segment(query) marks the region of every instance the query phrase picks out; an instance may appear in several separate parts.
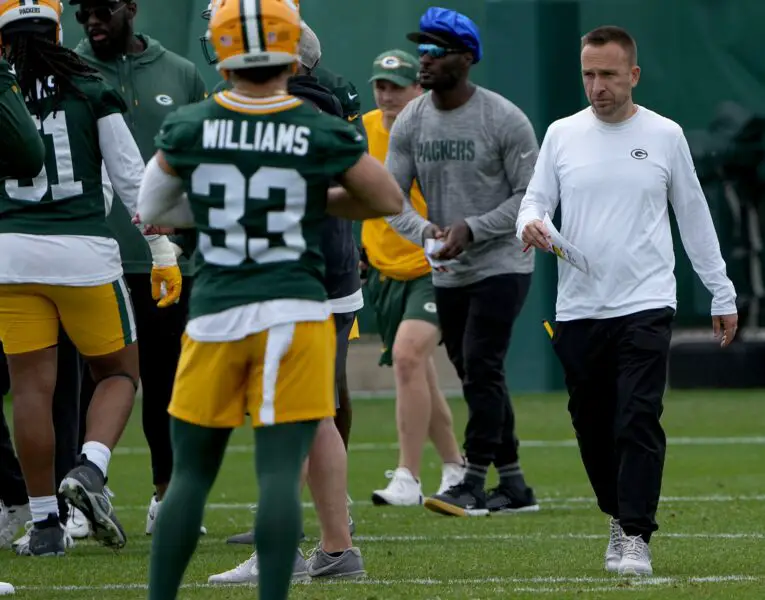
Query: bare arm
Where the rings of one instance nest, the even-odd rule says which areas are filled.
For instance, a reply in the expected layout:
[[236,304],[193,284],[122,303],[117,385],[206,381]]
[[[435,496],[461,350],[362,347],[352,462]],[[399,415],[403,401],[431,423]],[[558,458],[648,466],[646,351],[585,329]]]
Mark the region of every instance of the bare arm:
[[356,164],[338,178],[343,187],[330,189],[328,196],[327,212],[334,216],[354,220],[362,220],[389,216],[399,214],[403,207],[404,198],[400,188],[389,172],[375,159],[365,153]]

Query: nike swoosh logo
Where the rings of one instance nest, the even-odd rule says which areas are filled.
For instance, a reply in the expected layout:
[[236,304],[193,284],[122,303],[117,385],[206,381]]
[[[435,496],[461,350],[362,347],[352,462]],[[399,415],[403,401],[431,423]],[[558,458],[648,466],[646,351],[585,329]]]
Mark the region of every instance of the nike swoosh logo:
[[521,153],[520,156],[521,159],[525,159],[531,155],[532,153],[533,155],[533,151],[529,151],[525,153]]
[[359,93],[355,94],[348,93],[348,96],[350,100],[353,100],[357,98]]

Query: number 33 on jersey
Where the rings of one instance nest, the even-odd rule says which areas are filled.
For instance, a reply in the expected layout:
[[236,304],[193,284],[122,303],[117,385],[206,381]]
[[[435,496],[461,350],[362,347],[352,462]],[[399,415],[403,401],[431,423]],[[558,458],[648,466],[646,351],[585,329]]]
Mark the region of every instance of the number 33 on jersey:
[[338,119],[321,113],[292,96],[252,99],[228,91],[217,94],[203,102],[181,108],[167,119],[157,139],[157,147],[162,150],[168,163],[183,180],[199,235],[199,251],[203,260],[196,277],[190,319],[246,304],[278,299],[325,300],[324,262],[320,249],[321,231],[325,217],[327,191],[331,181],[354,165],[365,151],[365,142],[353,127]]

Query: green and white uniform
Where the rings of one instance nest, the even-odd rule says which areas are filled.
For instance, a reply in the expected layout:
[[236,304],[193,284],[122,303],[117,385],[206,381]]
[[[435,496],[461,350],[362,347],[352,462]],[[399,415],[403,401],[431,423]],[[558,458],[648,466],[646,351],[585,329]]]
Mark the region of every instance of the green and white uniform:
[[157,146],[183,182],[198,233],[199,266],[192,295],[187,333],[196,341],[231,341],[285,322],[326,320],[330,314],[324,283],[324,259],[319,248],[329,183],[356,163],[365,151],[365,142],[353,127],[339,119],[322,114],[291,95],[253,101],[231,92],[222,92],[203,102],[181,108],[167,119],[157,139]]
[[143,162],[122,115],[126,108],[122,99],[111,87],[97,79],[77,78],[76,83],[87,99],[66,93],[54,111],[53,98],[43,100],[42,118],[33,116],[46,150],[44,167],[35,178],[27,180],[5,180],[0,187],[0,283],[38,283],[74,286],[93,286],[113,282],[123,274],[118,246],[106,222],[109,206],[105,199],[102,172],[103,164],[118,192],[134,214],[143,171]]
[[26,107],[17,82],[7,61],[0,58],[0,181],[9,178],[36,175],[40,170],[44,160],[45,150],[36,128]]

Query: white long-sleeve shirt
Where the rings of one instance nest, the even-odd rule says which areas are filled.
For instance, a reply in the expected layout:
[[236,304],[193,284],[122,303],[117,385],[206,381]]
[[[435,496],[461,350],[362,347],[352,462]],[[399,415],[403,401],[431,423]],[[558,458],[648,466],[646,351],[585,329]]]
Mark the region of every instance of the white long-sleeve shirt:
[[694,269],[713,297],[711,309],[712,316],[736,313],[734,286],[728,277],[709,209],[695,171],[687,142],[679,124],[639,106],[636,114],[622,123],[608,124],[599,120],[589,108],[550,125],[543,142],[533,176],[521,205],[517,221],[517,235],[520,239],[526,224],[547,214],[552,217],[559,203],[561,207],[561,234],[587,256],[595,276],[589,276],[558,259],[557,321],[565,321],[590,318],[612,318],[650,309],[677,306],[674,271],[675,259],[667,204],[672,203],[682,241]]

